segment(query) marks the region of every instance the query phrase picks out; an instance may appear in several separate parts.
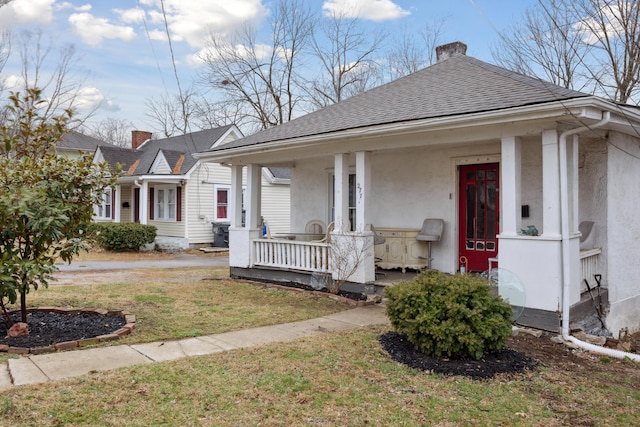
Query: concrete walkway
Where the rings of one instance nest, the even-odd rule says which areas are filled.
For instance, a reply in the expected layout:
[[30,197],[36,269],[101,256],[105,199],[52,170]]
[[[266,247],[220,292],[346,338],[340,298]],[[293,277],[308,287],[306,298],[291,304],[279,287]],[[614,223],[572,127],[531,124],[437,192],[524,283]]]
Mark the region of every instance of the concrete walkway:
[[13,386],[40,383],[84,375],[93,371],[102,371],[155,362],[168,361],[191,356],[203,355],[279,342],[291,341],[302,337],[351,329],[367,325],[388,324],[384,306],[372,305],[357,308],[310,320],[256,328],[173,341],[128,345],[122,345],[82,350],[67,351],[47,354],[22,356],[17,359],[10,359],[6,368],[0,368],[0,389],[7,389]]

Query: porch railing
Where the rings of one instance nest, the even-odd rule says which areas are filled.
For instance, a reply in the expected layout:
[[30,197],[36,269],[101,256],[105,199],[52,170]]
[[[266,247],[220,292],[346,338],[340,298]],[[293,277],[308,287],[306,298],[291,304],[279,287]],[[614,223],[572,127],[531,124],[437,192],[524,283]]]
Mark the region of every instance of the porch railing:
[[253,241],[254,251],[255,256],[254,265],[283,269],[290,269],[314,272],[319,272],[326,273],[330,272],[329,267],[329,263],[330,245],[326,243],[321,243],[273,239],[258,239]]
[[581,274],[581,291],[586,291],[587,289],[584,280],[586,279],[589,283],[592,288],[594,285],[594,275],[600,273],[598,270],[598,259],[601,252],[601,248],[595,248],[580,252]]

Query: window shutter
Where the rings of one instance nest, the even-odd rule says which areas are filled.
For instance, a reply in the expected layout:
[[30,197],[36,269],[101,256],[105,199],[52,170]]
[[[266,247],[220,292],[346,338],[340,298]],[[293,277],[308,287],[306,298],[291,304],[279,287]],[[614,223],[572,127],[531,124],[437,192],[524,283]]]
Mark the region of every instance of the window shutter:
[[176,190],[176,221],[179,221],[178,222],[182,221],[182,187],[178,186]]
[[115,220],[115,206],[116,194],[116,190],[114,187],[111,191],[111,207],[110,205],[111,212],[111,216],[110,214],[111,219]]
[[152,186],[150,189],[149,187],[149,202],[150,206],[149,213],[149,219],[152,220],[154,219],[155,204],[154,199],[155,194],[154,189]]

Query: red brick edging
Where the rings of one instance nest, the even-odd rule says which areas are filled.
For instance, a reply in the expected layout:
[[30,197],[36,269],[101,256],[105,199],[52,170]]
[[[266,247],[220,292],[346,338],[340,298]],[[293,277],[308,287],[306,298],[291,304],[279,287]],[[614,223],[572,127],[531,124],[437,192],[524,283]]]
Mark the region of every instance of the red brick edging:
[[[52,307],[44,306],[46,307],[28,308],[28,312],[38,311],[65,314],[93,314],[105,316],[122,316],[125,320],[125,325],[121,328],[109,334],[106,334],[95,337],[78,340],[56,343],[50,346],[29,348],[21,347],[16,347],[0,344],[0,352],[4,352],[14,354],[33,354],[35,355],[67,350],[96,344],[102,342],[117,340],[121,337],[130,334],[135,328],[136,316],[124,310],[114,310],[83,308],[66,308]],[[18,310],[11,310],[10,315]]]

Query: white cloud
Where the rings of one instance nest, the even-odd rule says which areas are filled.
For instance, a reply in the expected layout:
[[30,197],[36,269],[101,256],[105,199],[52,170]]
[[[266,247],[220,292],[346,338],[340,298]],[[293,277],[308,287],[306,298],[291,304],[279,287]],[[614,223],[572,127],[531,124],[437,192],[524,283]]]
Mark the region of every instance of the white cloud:
[[80,12],[88,12],[93,9],[91,4],[86,4],[79,7],[75,8],[75,11]]
[[90,45],[99,45],[105,39],[119,39],[127,41],[136,38],[135,30],[129,26],[122,26],[111,24],[107,19],[95,17],[88,13],[76,13],[69,16],[69,21],[73,27],[73,31],[81,37],[84,42]]
[[166,31],[158,30],[150,30],[152,31],[148,31],[148,35],[151,40],[166,41],[167,41],[167,36]]
[[[610,39],[624,37],[625,29],[620,23],[625,20],[621,18],[622,13],[617,6],[613,6],[601,10],[598,17],[587,17],[575,24],[574,27],[578,33],[581,33],[585,43],[592,45],[596,45],[603,39]],[[601,26],[603,19],[606,24],[604,30]]]
[[14,0],[0,7],[0,26],[9,27],[18,24],[47,24],[53,21],[53,8],[54,0]]
[[126,23],[138,23],[143,22],[145,17],[145,13],[143,9],[139,8],[134,8],[130,9],[114,9],[114,12],[119,15],[121,20]]
[[[209,32],[224,34],[229,32],[248,22],[260,19],[267,13],[260,0],[209,0],[205,2],[201,0],[164,0],[164,8],[167,21],[173,40],[178,41],[185,41],[192,47],[203,47],[206,43]],[[151,22],[160,26],[159,30],[164,30],[164,17],[158,1],[145,0],[140,3],[152,5],[155,9],[148,11]]]
[[[238,44],[233,47],[233,51],[230,55],[248,59],[255,57],[258,61],[269,57],[273,51],[271,45],[261,44],[256,44],[252,52],[246,45]],[[197,66],[210,61],[217,61],[224,57],[218,51],[210,49],[209,47],[205,47],[194,54],[189,56],[187,60],[189,64]],[[281,57],[283,53],[279,53]]]
[[3,81],[3,85],[6,89],[14,91],[16,90],[20,90],[24,85],[24,80],[20,76],[13,74],[6,76]]
[[408,15],[411,13],[403,9],[391,0],[326,0],[322,7],[325,15],[336,15],[348,18],[360,18],[375,21],[394,20]]
[[86,87],[81,89],[74,100],[74,108],[81,111],[92,111],[99,107],[101,109],[113,112],[113,111],[117,111],[121,108],[113,104],[111,100],[106,99],[100,90],[94,87]]
[[61,10],[73,8],[73,5],[69,2],[57,2],[54,4],[54,8],[57,10]]

